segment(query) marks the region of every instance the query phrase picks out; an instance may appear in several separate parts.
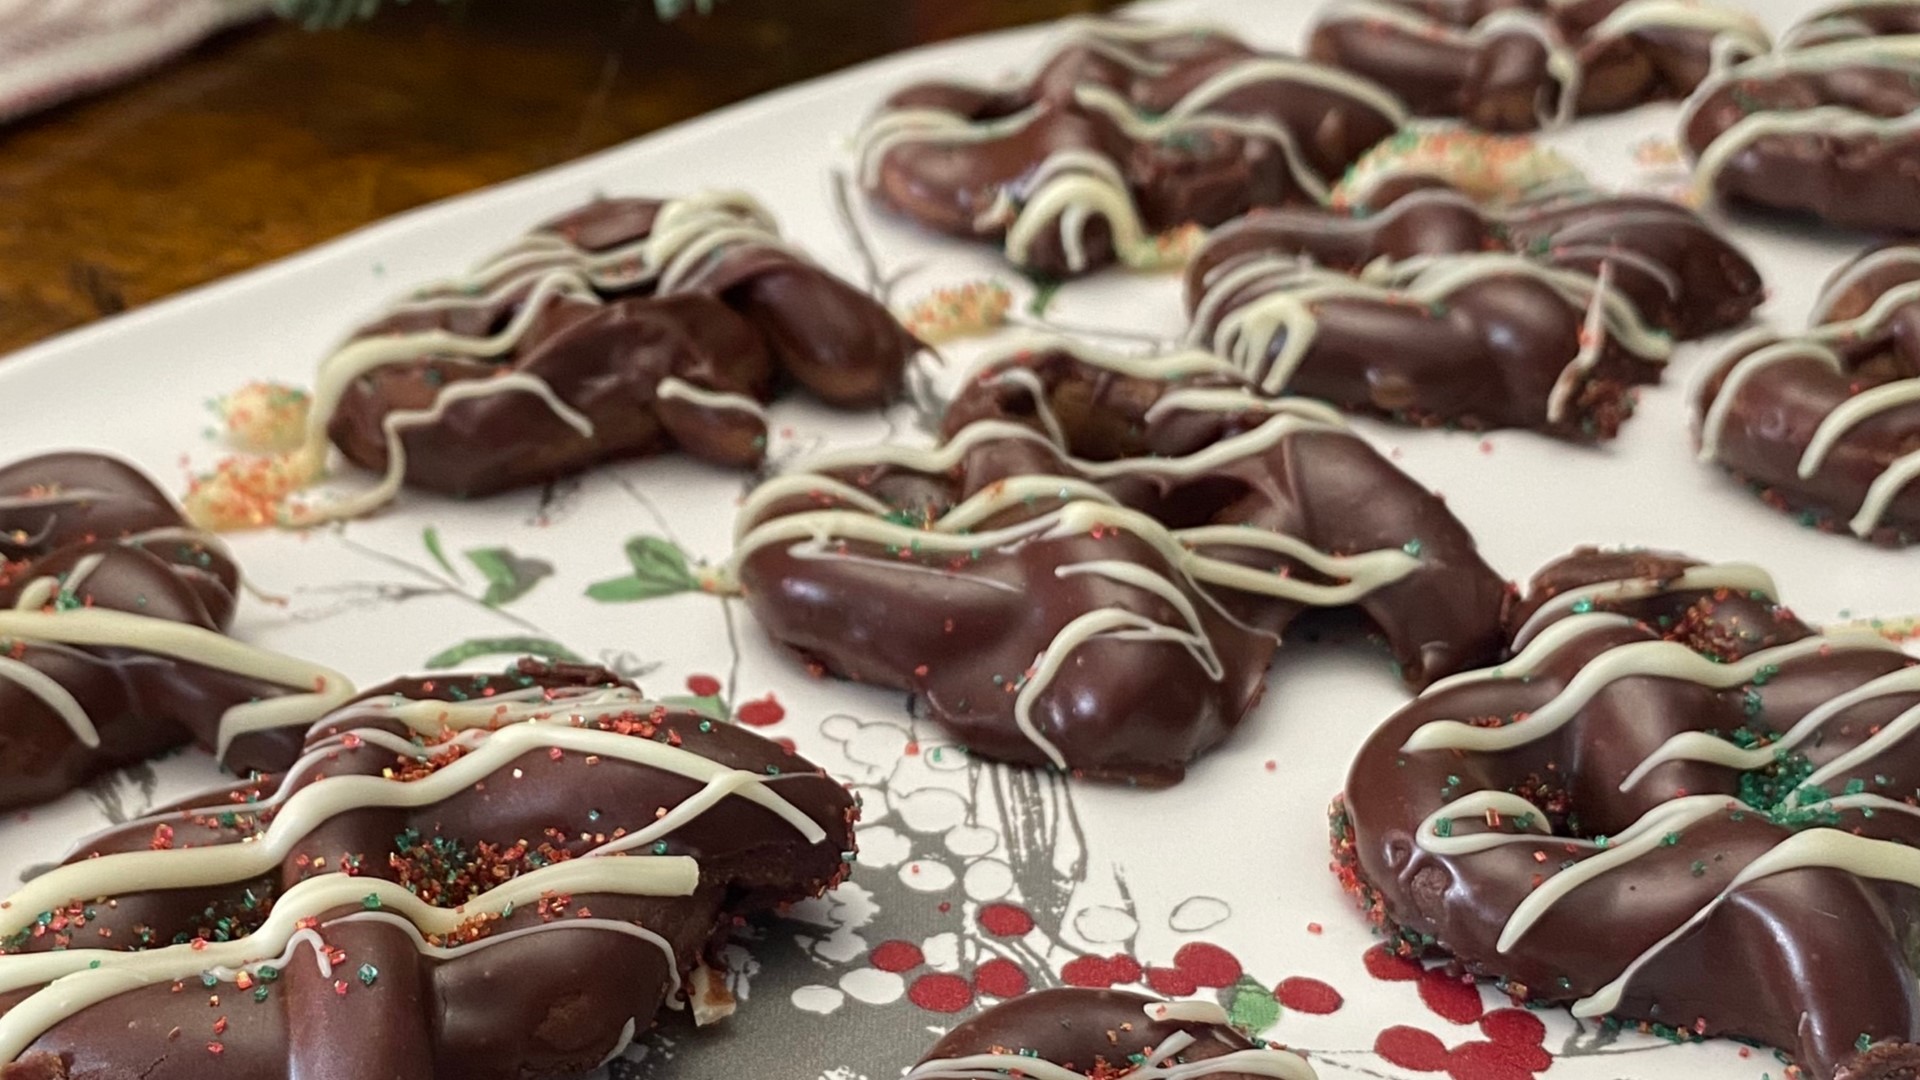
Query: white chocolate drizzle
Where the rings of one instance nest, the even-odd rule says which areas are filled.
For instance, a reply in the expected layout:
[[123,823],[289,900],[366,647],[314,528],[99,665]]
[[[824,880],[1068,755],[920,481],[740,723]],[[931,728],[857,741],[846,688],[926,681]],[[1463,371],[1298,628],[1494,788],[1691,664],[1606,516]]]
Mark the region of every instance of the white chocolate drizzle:
[[1567,613],[1577,613],[1598,604],[1621,603],[1684,592],[1725,590],[1758,597],[1770,601],[1778,600],[1777,587],[1771,575],[1762,568],[1747,562],[1690,566],[1671,578],[1638,577],[1617,579],[1564,590],[1541,604],[1514,634],[1513,648],[1524,649],[1541,627]]
[[[1525,278],[1545,286],[1583,314],[1584,327],[1574,353],[1558,377],[1548,402],[1548,420],[1563,421],[1582,377],[1596,363],[1609,340],[1645,363],[1664,364],[1672,352],[1668,337],[1647,326],[1632,301],[1613,284],[1609,263],[1598,277],[1509,254],[1469,253],[1377,264],[1359,278],[1327,270],[1294,258],[1275,256],[1250,258],[1237,263],[1210,284],[1195,309],[1189,343],[1209,346],[1269,394],[1283,393],[1309,354],[1319,331],[1318,304],[1348,301],[1417,306],[1429,310],[1479,282],[1502,277]],[[1247,289],[1260,290],[1249,298],[1240,296]]]
[[[1337,94],[1380,114],[1396,128],[1407,120],[1404,108],[1389,94],[1368,81],[1332,67],[1282,56],[1250,56],[1215,73],[1158,116],[1144,115],[1130,100],[1103,85],[1088,83],[1073,88],[1076,105],[1105,115],[1133,140],[1158,141],[1201,132],[1221,132],[1273,142],[1297,186],[1310,197],[1323,202],[1331,195],[1327,179],[1318,174],[1291,129],[1269,118],[1221,109],[1220,101],[1246,88],[1266,81],[1304,84]],[[973,224],[981,231],[1004,230],[1004,252],[1015,264],[1028,264],[1035,243],[1050,230],[1057,230],[1068,269],[1078,273],[1091,267],[1085,239],[1088,226],[1096,218],[1106,221],[1117,255],[1130,263],[1150,242],[1129,185],[1113,161],[1090,150],[1069,148],[1053,152],[1014,185],[1001,185]],[[1041,101],[1012,114],[980,122],[937,108],[884,109],[855,136],[853,151],[863,187],[877,188],[886,155],[905,147],[955,147],[984,144],[1015,136],[1049,115],[1049,106]],[[1067,46],[1081,45],[1144,76],[1163,74],[1167,66],[1130,52],[1126,46],[1213,32],[1186,26],[1132,23],[1090,18],[1072,21]]]
[[[1895,286],[1878,296],[1867,310],[1853,319],[1818,324],[1798,337],[1781,340],[1764,328],[1742,335],[1728,345],[1725,356],[1742,356],[1727,373],[1700,423],[1700,460],[1717,462],[1739,395],[1761,371],[1786,363],[1814,363],[1844,377],[1848,370],[1839,350],[1844,346],[1881,337],[1901,311],[1920,305],[1920,279]],[[1835,448],[1860,424],[1892,411],[1920,404],[1920,378],[1899,378],[1856,393],[1834,407],[1820,421],[1795,467],[1801,480],[1814,480]],[[1848,527],[1863,538],[1878,529],[1902,491],[1920,477],[1920,450],[1892,459],[1871,484]],[[1840,296],[1867,274],[1891,264],[1920,259],[1920,249],[1902,247],[1875,254],[1835,279],[1815,302],[1816,314],[1832,311]]]
[[[438,329],[376,334],[349,341],[320,363],[303,445],[291,453],[306,475],[319,478],[329,457],[328,427],[353,383],[382,368],[430,357],[453,357],[496,362],[514,352],[551,302],[602,304],[599,291],[617,292],[649,285],[661,296],[686,288],[719,250],[771,247],[799,260],[806,257],[780,240],[776,224],[763,206],[742,192],[713,191],[662,203],[647,237],[603,251],[589,251],[552,232],[536,233],[478,267],[470,276],[437,283],[390,310],[398,312],[498,306],[516,294],[524,294],[507,324],[488,336],[469,336]],[[365,492],[283,512],[282,524],[308,525],[366,514],[393,500],[403,484],[406,459],[402,436],[406,430],[438,422],[455,403],[513,393],[531,394],[559,419],[586,439],[594,436],[593,424],[536,376],[504,369],[494,377],[456,380],[443,386],[428,409],[390,412],[383,420],[388,462],[379,484]],[[743,395],[707,391],[670,377],[658,389],[659,394],[710,407],[765,416],[758,403]]]
[[[1432,720],[1414,731],[1401,748],[1406,752],[1449,750],[1498,754],[1549,737],[1575,718],[1600,693],[1615,682],[1628,678],[1653,677],[1683,680],[1716,691],[1747,684],[1763,671],[1800,659],[1846,651],[1901,653],[1900,646],[1875,633],[1851,631],[1813,637],[1754,652],[1733,662],[1718,663],[1677,642],[1654,640],[1631,642],[1608,650],[1585,664],[1551,700],[1532,710],[1524,720],[1489,729],[1450,719]],[[1553,628],[1571,627],[1562,634],[1573,634],[1593,626],[1579,616],[1556,623]],[[1534,646],[1561,644],[1544,633],[1535,638]],[[1517,661],[1504,666],[1507,679],[1521,663]],[[1534,648],[1522,652],[1523,661]],[[1426,691],[1431,696],[1439,685]]]
[[1453,26],[1381,0],[1343,0],[1322,17],[1321,23],[1354,22],[1386,26],[1426,40],[1446,42],[1462,49],[1478,50],[1496,38],[1519,35],[1535,38],[1546,53],[1546,72],[1556,88],[1536,105],[1536,114],[1543,127],[1563,127],[1576,116],[1586,74],[1579,53],[1600,51],[1609,43],[1652,31],[1690,31],[1711,35],[1709,51],[1715,70],[1768,52],[1770,41],[1759,22],[1741,10],[1677,0],[1633,0],[1618,7],[1574,41],[1569,41],[1548,15],[1517,8],[1496,9],[1471,26]]
[[[1761,813],[1725,794],[1681,795],[1656,804],[1624,831],[1605,839],[1555,836],[1546,815],[1530,802],[1504,791],[1482,790],[1458,795],[1425,818],[1415,838],[1421,849],[1443,856],[1466,856],[1512,844],[1534,844],[1583,853],[1578,861],[1539,881],[1502,923],[1497,949],[1508,953],[1554,908],[1582,886],[1678,841],[1690,827],[1728,815]],[[1899,656],[1898,647],[1855,634],[1831,634],[1761,651],[1735,663],[1717,664],[1670,643],[1641,641],[1617,645],[1589,660],[1560,693],[1521,722],[1497,729],[1470,728],[1450,720],[1433,721],[1416,729],[1401,751],[1502,753],[1554,732],[1606,684],[1622,678],[1650,675],[1688,680],[1712,690],[1749,683],[1781,664],[1834,651],[1884,651]],[[1600,1016],[1618,1008],[1632,977],[1656,956],[1697,927],[1740,887],[1766,876],[1804,867],[1833,867],[1861,876],[1920,886],[1920,852],[1895,841],[1870,839],[1824,825],[1792,832],[1741,870],[1725,888],[1667,935],[1632,960],[1604,987],[1573,1005],[1576,1016]],[[1705,762],[1741,771],[1761,768],[1812,739],[1835,720],[1863,704],[1892,697],[1920,698],[1920,666],[1905,666],[1837,695],[1808,712],[1786,734],[1764,746],[1744,748],[1700,730],[1677,733],[1636,765],[1619,788],[1629,791],[1661,764],[1678,760]],[[1505,667],[1435,684],[1425,696],[1444,693],[1449,687],[1492,679],[1525,680],[1556,654],[1590,634],[1632,624],[1625,616],[1583,613],[1545,626],[1516,660]],[[1843,780],[1920,729],[1920,704],[1873,728],[1869,737],[1814,771],[1795,788],[1801,793]],[[1801,805],[1817,813],[1888,812],[1920,816],[1920,809],[1877,794],[1849,793]],[[1453,823],[1484,817],[1489,831],[1454,832]],[[1505,818],[1523,824],[1519,832],[1500,831]],[[1637,579],[1620,585],[1636,593],[1643,584]]]
[[[1720,176],[1733,161],[1764,139],[1779,136],[1818,135],[1831,141],[1861,138],[1885,141],[1920,133],[1920,110],[1896,117],[1880,117],[1846,106],[1826,105],[1790,110],[1751,111],[1718,135],[1700,154],[1695,165],[1695,188],[1703,197],[1714,190]],[[1800,73],[1823,73],[1852,67],[1885,68],[1920,78],[1920,35],[1874,37],[1832,43],[1761,55],[1713,74],[1698,87],[1683,109],[1680,128],[1688,131],[1705,103],[1729,85],[1748,80],[1780,77]]]
[[[1012,550],[1024,544],[1115,530],[1145,541],[1165,563],[1164,572],[1103,559],[1063,566],[1060,575],[1093,574],[1142,589],[1174,608],[1179,625],[1168,625],[1131,611],[1110,608],[1084,613],[1062,628],[1025,673],[1015,697],[1015,721],[1024,735],[1056,765],[1065,768],[1064,754],[1032,723],[1031,710],[1075,650],[1096,639],[1163,642],[1185,648],[1212,680],[1224,675],[1183,584],[1219,612],[1208,586],[1216,586],[1318,606],[1349,605],[1415,571],[1420,560],[1401,548],[1339,555],[1319,551],[1296,537],[1248,526],[1202,526],[1171,530],[1148,515],[1117,505],[1094,481],[1127,476],[1194,478],[1266,452],[1294,433],[1345,430],[1336,413],[1319,403],[1283,399],[1265,402],[1271,415],[1257,426],[1186,456],[1095,461],[1071,457],[1058,439],[1010,421],[984,420],[969,424],[940,447],[884,446],[819,455],[760,485],[743,504],[738,520],[735,551],[715,584],[737,590],[742,564],[761,548],[783,546],[791,557],[806,559],[856,558],[896,572],[928,574],[1006,588],[1005,583],[911,560],[870,558],[843,548],[849,542],[959,557]],[[1026,441],[1056,454],[1066,475],[1016,475],[990,485],[933,519],[912,523],[896,520],[897,510],[829,473],[888,466],[936,476],[957,467],[978,447],[1004,440]],[[1201,352],[1181,353],[1162,359],[1110,356],[1078,345],[1070,351],[1083,362],[1120,372],[1166,378],[1220,369],[1220,360]],[[1333,581],[1324,583],[1264,571],[1204,553],[1217,548],[1253,549],[1284,556]],[[1026,389],[1046,419],[1044,389],[1030,371],[999,368],[1004,356],[983,363],[981,378]],[[1182,407],[1246,410],[1244,392],[1191,398]],[[766,519],[773,505],[798,497],[822,507]],[[1039,510],[1014,524],[971,531],[1009,509]]]
[[[638,832],[605,843],[588,855],[611,856],[664,836],[732,796],[750,801],[780,818],[810,844],[827,837],[821,826],[773,789],[776,778],[726,768],[694,752],[644,738],[582,726],[633,713],[648,714],[654,705],[632,691],[612,691],[581,706],[563,701],[529,714],[523,706],[494,711],[508,726],[461,728],[469,752],[420,779],[408,780],[357,774],[322,776],[268,802],[224,807],[224,812],[274,810],[266,829],[242,842],[197,847],[111,853],[59,866],[23,885],[0,909],[0,936],[21,930],[43,911],[54,910],[75,901],[127,891],[133,882],[142,890],[186,888],[246,880],[274,871],[312,831],[346,811],[373,807],[414,808],[435,805],[491,777],[527,753],[556,750],[631,762],[703,782],[706,788]],[[330,741],[310,751],[288,771],[287,785],[326,767],[340,746]],[[399,751],[425,760],[445,745],[417,746],[398,742]],[[397,742],[372,729],[351,734],[392,750]],[[149,820],[191,819],[195,810]],[[406,713],[376,710],[376,717],[401,719]]]
[[[478,919],[498,916],[552,894],[612,894],[669,897],[690,895],[699,884],[699,868],[692,858],[672,856],[566,861],[529,871],[455,908],[438,908],[419,899],[401,885],[386,880],[331,873],[299,882],[279,897],[263,925],[251,935],[224,942],[203,942],[142,951],[70,950],[0,956],[0,993],[46,984],[0,1016],[0,1061],[14,1060],[46,1032],[89,1007],[130,991],[208,976],[225,980],[289,962],[298,948],[306,944],[328,974],[323,935],[310,928],[309,922],[340,907],[363,908],[369,897],[416,929],[415,946],[425,946],[425,935],[447,936]],[[569,919],[533,929],[552,933],[573,925]],[[473,946],[456,946],[430,955],[459,955]]]
[[[251,733],[304,724],[348,698],[354,690],[344,675],[321,666],[248,645],[216,631],[148,616],[100,608],[84,608],[68,611],[0,611],[0,639],[134,650],[289,688],[285,695],[238,703],[228,708],[219,721],[215,755],[223,759],[235,738]],[[20,683],[57,710],[87,746],[98,746],[98,730],[69,694],[64,701],[29,683],[28,677],[11,667],[0,667],[0,676]]]

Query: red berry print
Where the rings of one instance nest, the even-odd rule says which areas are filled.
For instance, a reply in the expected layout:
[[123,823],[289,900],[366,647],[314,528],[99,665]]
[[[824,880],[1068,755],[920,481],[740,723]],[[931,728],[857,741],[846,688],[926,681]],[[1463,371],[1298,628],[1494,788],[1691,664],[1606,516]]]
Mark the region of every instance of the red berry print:
[[1034,919],[1027,911],[1017,905],[1001,903],[984,906],[978,914],[978,920],[982,928],[990,935],[1003,938],[1020,937],[1030,933],[1035,927]]
[[1139,982],[1144,974],[1143,968],[1133,957],[1122,954],[1117,954],[1108,959],[1116,984],[1129,984]]
[[1439,968],[1423,972],[1419,978],[1419,995],[1428,1008],[1438,1015],[1456,1024],[1467,1024],[1475,1022],[1483,1015],[1484,1007],[1477,984],[1471,980],[1448,975]]
[[1291,977],[1282,981],[1273,994],[1287,1009],[1315,1015],[1326,1015],[1338,1011],[1344,1003],[1342,995],[1330,985],[1320,980],[1307,977]]
[[779,723],[785,718],[785,709],[770,692],[766,697],[745,702],[738,707],[737,716],[741,723],[756,727],[764,727]]
[[1525,1064],[1517,1058],[1527,1052],[1526,1048],[1512,1047],[1489,1042],[1471,1042],[1452,1049],[1446,1068],[1451,1080],[1533,1080],[1533,1064],[1540,1063],[1541,1069],[1552,1064],[1551,1058],[1538,1048],[1533,1048]]
[[1500,1008],[1487,1013],[1480,1021],[1480,1028],[1489,1039],[1496,1043],[1527,1046],[1539,1046],[1543,1044],[1546,1032],[1544,1023],[1530,1011],[1519,1008]]
[[920,948],[908,941],[892,940],[883,943],[873,949],[869,958],[871,965],[880,970],[895,973],[903,973],[920,966],[926,961]]
[[973,988],[965,979],[957,975],[942,973],[929,973],[918,978],[908,989],[908,998],[921,1009],[931,1012],[949,1014],[960,1012],[968,1007],[973,1001]]
[[719,694],[722,688],[721,682],[713,676],[702,674],[695,674],[687,678],[686,687],[689,693],[698,696],[714,696]]
[[1183,946],[1175,954],[1174,965],[1200,987],[1222,988],[1231,986],[1241,977],[1243,970],[1238,960],[1226,950],[1216,945],[1197,941]]
[[981,995],[999,998],[1011,998],[1026,993],[1030,987],[1028,976],[1018,965],[1004,958],[995,958],[982,963],[974,972],[974,986]]
[[1376,945],[1367,950],[1363,957],[1364,965],[1371,976],[1382,981],[1412,981],[1420,978],[1424,968],[1415,960],[1395,954],[1384,946]]
[[1169,997],[1182,997],[1196,993],[1198,985],[1193,978],[1177,968],[1151,967],[1145,973],[1147,984],[1156,993]]
[[1109,971],[1107,962],[1103,958],[1095,957],[1080,957],[1070,961],[1061,969],[1061,979],[1067,985],[1084,988],[1105,989],[1109,988],[1114,984]]
[[1439,1072],[1447,1069],[1450,1055],[1446,1047],[1435,1035],[1422,1029],[1405,1026],[1394,1026],[1379,1032],[1374,1045],[1374,1052],[1389,1063],[1410,1070],[1422,1072]]

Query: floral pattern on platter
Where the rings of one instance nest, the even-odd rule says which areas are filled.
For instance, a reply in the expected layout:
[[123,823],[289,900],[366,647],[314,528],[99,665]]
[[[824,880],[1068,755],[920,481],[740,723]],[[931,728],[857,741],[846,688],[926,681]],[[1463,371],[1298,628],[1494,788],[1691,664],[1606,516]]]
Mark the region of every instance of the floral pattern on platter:
[[[776,922],[742,930],[723,956],[740,1011],[711,1030],[669,1020],[607,1069],[601,1080],[707,1080],[754,1075],[820,1080],[892,1080],[953,1024],[1024,988],[1101,984],[1217,1001],[1249,1032],[1305,1050],[1322,1077],[1376,1080],[1602,1080],[1670,1074],[1748,1080],[1783,1071],[1768,1051],[1574,1023],[1564,1011],[1515,1009],[1496,992],[1382,953],[1325,868],[1323,813],[1347,745],[1404,699],[1382,655],[1365,647],[1314,651],[1313,671],[1293,670],[1268,692],[1275,720],[1229,745],[1186,790],[1150,794],[1084,789],[1049,773],[985,765],[939,739],[904,695],[816,680],[768,644],[737,604],[701,589],[702,568],[727,556],[734,506],[750,479],[684,460],[618,463],[559,483],[470,504],[424,497],[383,516],[299,535],[252,535],[239,541],[243,562],[275,603],[248,602],[239,629],[253,641],[330,660],[369,683],[403,669],[496,666],[525,651],[604,662],[658,695],[676,695],[791,744],[854,785],[866,803],[862,859],[847,885]],[[903,228],[873,225],[843,176],[828,191],[841,212],[807,238],[899,311],[949,289],[927,316],[1073,333],[1115,348],[1165,349],[1179,334],[1176,288],[1163,281],[1165,319],[1126,308],[1131,275],[1067,284],[1022,278],[984,256],[935,257]],[[104,779],[63,801],[0,821],[0,892],[55,857],[72,837],[217,781],[207,756],[187,751]],[[796,401],[775,407],[770,435],[773,467],[823,447],[923,439],[972,342],[957,338],[941,345],[949,360],[916,373],[913,398],[884,416],[841,417]],[[1378,436],[1392,457],[1448,477],[1557,476],[1520,441]],[[272,371],[188,385],[174,444],[141,460],[163,470],[202,422],[200,399]],[[1794,547],[1802,538],[1728,517],[1719,523],[1744,544]],[[1668,146],[1648,144],[1635,187],[1669,184]],[[1501,568],[1519,572],[1524,545],[1501,534]],[[1329,704],[1353,712],[1354,732],[1318,721]],[[1578,467],[1608,477],[1614,462],[1581,458]],[[1544,522],[1556,550],[1573,524]],[[1450,491],[1465,506],[1478,496],[1461,482]],[[306,355],[290,358],[280,376],[304,370]],[[1662,442],[1657,430],[1624,451]],[[378,279],[380,261],[357,264]],[[1436,446],[1468,459],[1454,466]]]

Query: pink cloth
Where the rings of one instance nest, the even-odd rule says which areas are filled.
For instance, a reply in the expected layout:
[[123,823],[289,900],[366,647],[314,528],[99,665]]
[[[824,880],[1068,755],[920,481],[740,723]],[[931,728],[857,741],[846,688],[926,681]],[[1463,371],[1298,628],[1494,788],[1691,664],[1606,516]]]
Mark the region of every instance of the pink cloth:
[[0,0],[0,122],[8,121],[138,75],[223,28],[259,16],[270,0]]

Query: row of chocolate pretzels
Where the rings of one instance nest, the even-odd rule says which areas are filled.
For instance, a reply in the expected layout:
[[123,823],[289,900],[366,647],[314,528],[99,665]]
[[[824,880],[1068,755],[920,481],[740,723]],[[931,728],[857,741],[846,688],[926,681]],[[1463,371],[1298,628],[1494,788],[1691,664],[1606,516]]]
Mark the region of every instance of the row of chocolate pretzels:
[[[652,976],[670,997],[679,978],[698,979],[699,949],[654,940],[713,926],[711,911],[680,923],[675,891],[714,881],[760,897],[805,895],[840,873],[846,796],[792,757],[739,730],[650,705],[600,672],[534,668],[501,677],[399,685],[364,697],[311,726],[287,775],[164,812],[83,842],[67,863],[0,906],[2,1035],[60,1061],[142,1060],[149,1044],[103,1040],[89,1024],[159,1007],[160,1024],[130,1029],[170,1044],[206,1007],[173,984],[327,1002],[412,978],[422,999],[481,1009],[459,976],[493,949],[552,949],[557,935],[603,933],[631,943],[632,965],[671,953],[684,964]],[[1502,668],[1444,679],[1377,736],[1358,764],[1339,838],[1357,868],[1355,886],[1412,951],[1451,950],[1520,993],[1658,1021],[1677,972],[1702,970],[1693,948],[1721,948],[1764,895],[1769,925],[1784,926],[1836,902],[1900,903],[1914,876],[1891,841],[1911,818],[1904,767],[1920,696],[1912,661],[1873,634],[1815,636],[1779,607],[1765,573],[1639,554],[1584,554],[1548,570],[1517,605],[1496,587],[1485,615],[1491,657],[1515,654]],[[1125,690],[1134,671],[1201,689],[1252,662],[1229,632],[1276,631],[1299,605],[1362,602],[1391,634],[1396,587],[1432,590],[1419,606],[1474,603],[1464,568],[1422,581],[1425,559],[1465,559],[1433,519],[1418,522],[1412,544],[1325,558],[1307,537],[1207,519],[1206,487],[1232,481],[1249,510],[1277,496],[1248,461],[1284,448],[1301,483],[1326,489],[1355,442],[1310,410],[1269,410],[1205,373],[1156,387],[1126,365],[1055,353],[983,373],[978,396],[956,404],[955,472],[904,451],[833,460],[752,500],[734,574],[787,573],[840,589],[855,616],[953,591],[956,630],[997,613],[966,598],[1001,581],[1046,597],[1040,609],[1066,622],[1039,653],[1062,660],[1009,693],[986,672],[926,674],[930,701],[976,689],[984,704],[948,719],[975,745],[1038,761],[1036,735],[1062,754],[1104,753],[1062,701]],[[1881,1061],[1908,1035],[1886,992],[1839,993],[1830,983],[1876,969],[1903,979],[1897,936],[1862,935],[1855,920],[1846,962],[1802,995],[1726,1001],[1699,1015],[1706,1028],[1777,1041],[1828,1076],[1854,1055],[1829,1033],[1857,1024]],[[1635,915],[1645,941],[1609,966],[1566,953],[1556,918],[1586,926],[1621,876],[1658,886]],[[559,1076],[623,1040],[643,1020],[615,1011],[526,1065]],[[400,1051],[468,1064],[469,1044],[426,1041],[389,999],[310,1023],[383,1021]],[[268,1061],[306,1046],[268,1009],[220,1030]],[[1107,741],[1165,746],[1168,718],[1134,710]],[[1075,459],[1041,432],[1051,426],[1087,449],[1102,439],[1149,439],[1169,452],[1126,457],[1124,441]],[[1445,916],[1421,906],[1441,871],[1478,899]],[[1421,683],[1482,660],[1422,651]],[[1772,955],[1802,971],[1816,940],[1792,932]],[[1818,1037],[1788,1037],[1777,1010],[1822,1015]],[[1152,411],[1154,419],[1100,430],[1116,400]],[[744,844],[728,814],[752,816],[777,838]],[[1495,898],[1513,897],[1515,916],[1490,928],[1479,916]],[[1304,491],[1287,516],[1316,517],[1326,490]],[[942,525],[967,530],[981,550],[940,546]],[[1361,463],[1352,479],[1378,497],[1383,474]],[[904,519],[924,521],[925,545],[891,534]],[[113,599],[81,580],[73,609]],[[1114,591],[1090,599],[1063,590],[1083,579]],[[1378,753],[1397,761],[1386,783],[1366,771]],[[781,842],[801,854],[800,868],[766,856]],[[58,504],[94,513],[100,489]],[[1461,752],[1487,755],[1487,772],[1462,767]],[[1109,722],[1128,704],[1122,696],[1101,699]],[[795,786],[830,809],[806,811]],[[48,605],[48,621],[85,614]],[[1082,633],[1075,622],[1123,616]],[[748,596],[764,614],[780,597]],[[186,1043],[184,1069],[206,1048]],[[1596,757],[1590,737],[1621,753]]]
[[[722,464],[753,464],[764,454],[766,400],[775,366],[835,404],[872,405],[894,396],[917,341],[885,310],[783,242],[765,210],[742,194],[706,193],[675,200],[605,199],[549,222],[463,278],[421,290],[326,359],[298,446],[283,457],[230,461],[189,496],[197,518],[226,526],[316,520],[368,511],[393,497],[403,482],[457,494],[479,494],[579,470],[598,460],[679,446]],[[1333,192],[1260,201],[1316,203],[1316,208],[1257,212],[1225,227],[1200,250],[1189,273],[1190,340],[1233,362],[1267,394],[1300,393],[1389,418],[1476,428],[1523,426],[1582,441],[1611,437],[1632,409],[1635,386],[1658,380],[1674,339],[1696,338],[1743,322],[1762,298],[1761,280],[1741,253],[1687,209],[1653,198],[1570,192],[1544,197],[1534,185],[1570,181],[1543,152],[1463,136],[1401,134],[1365,156],[1338,212],[1318,208]],[[1305,153],[1292,112],[1331,94],[1345,109],[1373,100],[1348,77],[1257,52],[1217,31],[1096,20],[1080,23],[1020,99],[1056,104],[1126,95],[1176,95],[1169,114],[1244,141],[1213,148],[1225,163],[1254,152],[1259,136]],[[1908,390],[1891,384],[1873,395],[1874,411],[1830,401],[1828,436],[1818,447],[1788,447],[1763,434],[1751,455],[1737,430],[1771,431],[1773,411],[1725,402],[1704,429],[1706,448],[1798,506],[1838,492],[1816,510],[1878,540],[1900,543],[1913,529],[1912,461],[1876,468],[1912,431]],[[884,202],[888,169],[912,179],[914,154],[995,154],[960,113],[939,113],[922,87],[879,115],[858,153]],[[1084,246],[1122,212],[1070,184],[1059,199],[1019,199],[1021,231]],[[351,461],[384,473],[376,487],[358,496],[296,507],[293,498],[326,471],[329,437]],[[1849,385],[1874,365],[1841,363],[1831,378],[1792,363],[1774,371],[1792,389],[1823,380]],[[1192,222],[1214,223],[1246,206],[1207,212],[1170,192],[1163,200]],[[1802,484],[1777,480],[1770,459],[1793,450]],[[1361,138],[1316,165],[1354,164]],[[1498,178],[1492,191],[1467,183],[1487,168]],[[1490,202],[1447,189],[1467,184]],[[1004,177],[988,187],[1011,199]],[[1177,184],[1205,186],[1183,171]]]

